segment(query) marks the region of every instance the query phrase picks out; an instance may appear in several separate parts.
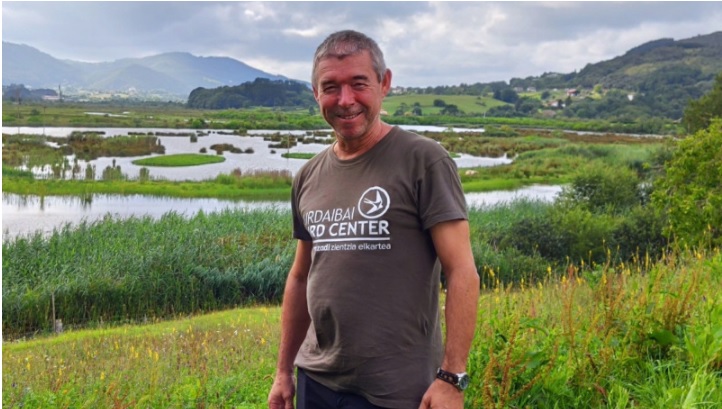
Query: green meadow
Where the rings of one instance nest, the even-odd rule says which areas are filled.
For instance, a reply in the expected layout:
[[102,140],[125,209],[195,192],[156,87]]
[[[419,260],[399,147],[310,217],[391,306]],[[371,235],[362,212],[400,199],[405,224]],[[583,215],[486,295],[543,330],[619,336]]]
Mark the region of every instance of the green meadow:
[[410,108],[417,104],[420,106],[423,115],[439,115],[444,106],[435,106],[434,101],[443,101],[445,105],[454,105],[466,114],[483,114],[489,109],[496,106],[508,105],[507,103],[488,97],[465,95],[445,95],[423,94],[405,94],[401,95],[390,95],[385,98],[382,107],[389,115],[393,115],[403,103]]

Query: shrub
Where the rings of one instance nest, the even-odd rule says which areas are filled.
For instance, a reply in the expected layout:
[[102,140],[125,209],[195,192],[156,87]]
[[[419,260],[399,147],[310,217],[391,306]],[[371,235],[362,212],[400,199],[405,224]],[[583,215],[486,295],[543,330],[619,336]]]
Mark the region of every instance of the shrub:
[[621,213],[640,203],[641,199],[640,182],[636,172],[626,167],[611,167],[607,164],[601,162],[593,161],[579,170],[568,187],[564,188],[560,196],[561,200],[571,205],[581,205],[595,213],[602,213],[606,212]]
[[672,233],[680,242],[690,245],[697,245],[705,241],[718,244],[722,243],[722,180],[722,119],[715,119],[709,128],[700,131],[680,141],[670,160],[666,163],[664,175],[657,180],[652,200],[656,207],[664,212],[669,222],[667,232]]
[[607,258],[607,253],[610,239],[615,228],[616,222],[613,216],[606,214],[596,214],[582,207],[575,207],[568,209],[561,207],[556,207],[555,219],[554,223],[557,229],[563,233],[568,245],[564,253],[572,262],[603,263]]
[[663,214],[656,209],[646,206],[637,206],[625,215],[621,221],[614,230],[612,234],[613,238],[612,240],[619,257],[623,260],[629,260],[637,256],[644,256],[648,255],[655,256],[661,254],[668,244],[668,240],[664,233],[664,229],[666,222]]

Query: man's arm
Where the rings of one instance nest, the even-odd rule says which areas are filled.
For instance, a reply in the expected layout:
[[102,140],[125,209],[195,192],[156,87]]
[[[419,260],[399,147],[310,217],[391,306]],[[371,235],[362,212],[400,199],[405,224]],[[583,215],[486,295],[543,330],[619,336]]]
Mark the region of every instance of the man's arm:
[[[442,369],[455,373],[465,372],[470,348],[474,335],[477,316],[480,283],[471,248],[469,224],[467,220],[456,220],[437,224],[431,228],[432,239],[446,278],[447,288],[445,309],[446,327],[446,343]],[[452,385],[444,381],[436,379],[427,391],[422,401],[421,408],[463,408],[463,394]]]
[[306,294],[306,285],[311,262],[311,249],[312,243],[308,241],[298,240],[295,257],[285,285],[282,307],[281,324],[281,339],[279,349],[276,374],[272,388],[269,394],[268,403],[270,409],[292,409],[295,392],[294,377],[294,360],[303,341],[310,324],[310,317],[308,313]]

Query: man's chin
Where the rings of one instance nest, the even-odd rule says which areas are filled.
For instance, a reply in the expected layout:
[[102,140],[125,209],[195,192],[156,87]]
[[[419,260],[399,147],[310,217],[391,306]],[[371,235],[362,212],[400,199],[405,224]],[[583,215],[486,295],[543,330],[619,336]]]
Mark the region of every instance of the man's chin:
[[357,125],[350,126],[336,123],[338,124],[334,124],[333,128],[336,134],[341,137],[345,139],[353,139],[359,137],[363,133],[362,128]]

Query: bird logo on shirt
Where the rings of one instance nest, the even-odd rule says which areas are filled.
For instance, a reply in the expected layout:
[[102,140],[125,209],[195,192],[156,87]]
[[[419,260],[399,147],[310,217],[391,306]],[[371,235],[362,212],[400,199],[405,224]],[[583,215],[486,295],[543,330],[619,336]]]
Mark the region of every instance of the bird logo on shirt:
[[380,217],[387,212],[390,206],[390,199],[386,190],[378,186],[374,186],[366,190],[361,196],[358,203],[358,209],[361,215],[368,219],[375,219]]

